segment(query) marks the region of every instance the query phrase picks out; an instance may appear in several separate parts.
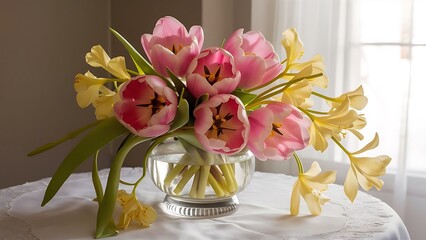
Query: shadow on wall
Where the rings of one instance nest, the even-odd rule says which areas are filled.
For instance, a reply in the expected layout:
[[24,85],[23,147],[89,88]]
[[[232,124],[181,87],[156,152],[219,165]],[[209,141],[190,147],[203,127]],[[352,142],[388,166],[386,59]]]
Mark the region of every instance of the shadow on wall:
[[[157,19],[168,14],[180,19],[187,26],[201,24],[201,2],[197,0],[171,1],[162,0],[152,1],[130,1],[79,0],[69,1],[43,0],[38,1],[24,0],[2,0],[0,4],[0,27],[2,34],[0,41],[0,70],[2,74],[1,81],[4,91],[0,94],[1,108],[0,128],[1,132],[0,139],[1,166],[0,171],[0,188],[2,188],[52,176],[58,165],[77,141],[73,140],[45,153],[29,158],[25,154],[43,144],[59,138],[71,131],[94,121],[93,108],[82,110],[76,104],[73,86],[74,78],[77,73],[83,73],[90,69],[95,75],[102,76],[104,72],[95,70],[85,63],[84,57],[93,45],[101,44],[106,49],[112,50],[112,56],[121,55],[127,56],[122,48],[116,40],[111,40],[108,28],[110,25],[121,33],[141,52],[140,37],[142,33],[151,32]],[[114,148],[108,145],[101,156],[100,168],[108,167]],[[130,154],[129,165],[140,166],[138,151],[144,151],[143,146]],[[91,164],[89,160],[79,171],[88,171]]]

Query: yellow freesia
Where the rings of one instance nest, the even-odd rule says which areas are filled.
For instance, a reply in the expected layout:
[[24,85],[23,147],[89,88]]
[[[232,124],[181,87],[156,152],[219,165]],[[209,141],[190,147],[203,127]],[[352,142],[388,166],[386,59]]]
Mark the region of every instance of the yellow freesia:
[[304,52],[303,48],[303,44],[299,38],[298,35],[297,31],[293,28],[287,30],[282,33],[283,38],[281,42],[281,43],[284,48],[286,52],[287,58],[287,66],[290,66],[299,59],[301,58]]
[[74,88],[77,93],[76,99],[78,104],[81,108],[85,108],[99,98],[99,94],[100,90],[107,81],[106,79],[102,78],[98,78],[95,76],[89,71],[87,71],[84,75],[80,74],[77,74],[75,78]]
[[120,79],[130,79],[130,76],[126,69],[125,58],[121,56],[110,59],[110,58],[105,51],[100,45],[96,45],[91,48],[91,52],[87,53],[86,56],[86,62],[90,65],[94,67],[101,67],[116,77]]
[[310,144],[318,151],[325,151],[328,146],[327,140],[333,137],[340,139],[339,134],[345,129],[354,129],[354,124],[360,121],[360,117],[358,113],[354,110],[350,108],[350,101],[348,97],[336,108],[331,108],[327,114],[317,115],[309,114],[312,120],[312,124],[309,129],[310,133]]
[[309,83],[309,81],[305,79],[305,80],[293,84],[284,91],[281,98],[281,102],[288,103],[296,107],[307,108],[308,108],[312,107],[314,103],[313,102],[310,98],[312,91],[312,87]]
[[119,222],[117,227],[121,229],[126,229],[129,225],[132,220],[136,220],[140,225],[142,227],[147,227],[157,219],[157,214],[154,208],[148,205],[142,203],[137,200],[135,194],[129,194],[123,190],[118,190],[117,198],[122,208],[122,212],[121,213]]
[[381,189],[383,185],[383,181],[379,177],[384,175],[386,172],[386,166],[390,163],[391,159],[388,155],[382,155],[374,157],[364,157],[356,156],[369,150],[373,149],[377,147],[379,143],[379,137],[377,132],[373,140],[360,150],[351,153],[346,151],[350,160],[350,166],[344,185],[344,191],[347,197],[353,202],[356,197],[359,188],[358,183],[366,191],[370,190],[374,186],[377,190]]
[[313,162],[310,169],[307,172],[299,174],[298,180],[294,184],[291,197],[290,210],[292,215],[299,215],[300,198],[300,194],[303,197],[312,215],[319,215],[322,210],[321,206],[328,202],[329,198],[322,193],[328,188],[327,184],[330,184],[334,182],[336,178],[336,171],[328,171],[321,174],[321,168],[317,162]]
[[361,84],[358,88],[352,91],[343,94],[338,97],[334,98],[334,101],[328,101],[328,102],[332,107],[336,107],[347,98],[349,98],[350,102],[350,106],[358,110],[361,110],[367,105],[368,101],[367,97],[364,95],[364,91],[362,86]]
[[[364,114],[358,114],[358,119],[353,122],[352,126],[345,129],[343,130],[346,130],[350,132],[360,140],[363,140],[364,138],[363,134],[359,131],[359,130],[363,129],[366,125],[367,124],[366,119]],[[347,132],[342,131],[340,135],[335,136],[337,140],[341,141],[341,134],[344,138]]]
[[[310,98],[312,91],[312,87],[308,79],[303,79],[302,81],[296,82],[290,85],[282,94],[281,101],[287,103],[291,104],[297,107],[308,108],[314,104]],[[313,70],[311,66],[307,66],[307,67],[294,76],[292,79],[301,79],[312,75],[312,70]]]
[[292,64],[289,69],[301,71],[309,66],[309,67],[313,68],[312,69],[311,75],[315,75],[321,73],[322,75],[318,77],[312,78],[309,79],[309,83],[313,86],[317,86],[323,88],[327,88],[328,86],[328,82],[329,82],[328,78],[325,74],[325,65],[323,61],[323,58],[319,55],[315,55],[312,59],[306,62],[292,63]]
[[114,113],[113,112],[113,106],[118,100],[119,102],[119,96],[115,91],[111,91],[111,90],[104,86],[103,85],[100,89],[100,94],[98,98],[92,103],[95,108],[95,113],[97,121],[98,120],[100,120],[108,118],[113,117]]

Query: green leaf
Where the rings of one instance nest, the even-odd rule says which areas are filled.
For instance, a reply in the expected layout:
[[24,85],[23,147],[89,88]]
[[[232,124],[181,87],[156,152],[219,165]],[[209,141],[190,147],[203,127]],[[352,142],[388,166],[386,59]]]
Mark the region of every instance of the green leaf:
[[52,178],[47,188],[42,202],[42,206],[48,203],[55,195],[66,180],[77,167],[97,151],[110,142],[121,135],[129,131],[114,118],[110,118],[102,121],[91,130],[69,153],[62,162]]
[[250,102],[254,100],[257,95],[255,94],[245,92],[241,90],[237,89],[232,92],[232,94],[236,96],[243,102],[244,106],[247,106]]
[[173,131],[185,125],[189,120],[189,105],[186,99],[181,99],[179,103],[179,104],[176,115],[172,124],[171,127],[170,131]]
[[67,134],[63,137],[55,141],[48,143],[33,150],[26,155],[28,156],[33,156],[39,154],[52,148],[68,140],[72,139],[76,137],[83,132],[97,125],[103,121],[96,121],[94,122],[89,124],[83,127],[73,131]]
[[118,188],[120,180],[120,172],[125,158],[131,149],[137,145],[153,138],[144,138],[136,136],[135,137],[128,139],[123,145],[117,153],[115,157],[111,166],[103,199],[99,206],[97,217],[97,223],[95,235],[96,238],[99,238],[111,236],[117,231],[115,224],[112,222],[116,201]]
[[202,95],[197,99],[197,100],[195,104],[196,106],[208,100],[209,99],[209,95],[210,94],[206,93]]
[[[175,90],[177,93],[181,93],[180,98],[185,98],[188,102],[190,104],[195,103],[196,100],[194,96],[188,91],[186,86],[182,81],[181,79],[180,79],[172,72],[167,68],[166,69],[167,71],[172,82],[173,82]],[[171,88],[173,88],[172,86]]]
[[135,48],[122,36],[116,31],[114,29],[110,28],[110,30],[113,34],[124,46],[127,50],[134,61],[138,69],[141,69],[145,74],[150,75],[155,75],[160,76],[145,59],[141,56],[139,52],[137,52]]
[[184,88],[186,91],[186,87],[180,79],[172,72],[167,68],[166,69],[168,74],[173,83],[174,83],[175,87],[175,91],[179,93],[181,93]]
[[92,170],[92,180],[94,188],[95,188],[96,198],[99,204],[102,201],[103,195],[102,183],[101,183],[98,171],[98,166],[97,162],[99,153],[99,151],[100,150],[96,151],[93,161]]
[[137,69],[139,74],[142,75],[144,75],[145,74],[141,68],[137,63],[133,57],[131,55],[131,58],[135,65]]
[[113,220],[111,219],[108,223],[103,232],[98,234],[99,233],[96,233],[95,238],[97,239],[99,238],[110,237],[118,235],[119,231],[118,231],[116,226]]
[[204,149],[198,140],[195,136],[193,131],[184,131],[178,135],[178,137],[184,139],[184,140],[192,145],[204,150]]

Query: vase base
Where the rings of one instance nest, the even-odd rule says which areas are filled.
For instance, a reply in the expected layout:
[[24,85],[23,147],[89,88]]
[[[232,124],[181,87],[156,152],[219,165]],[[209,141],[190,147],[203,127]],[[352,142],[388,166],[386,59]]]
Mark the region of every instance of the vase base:
[[210,218],[219,217],[227,215],[234,213],[238,209],[239,205],[239,201],[236,195],[232,197],[219,202],[197,203],[188,202],[184,201],[180,201],[174,198],[167,195],[164,200],[164,205],[168,213],[179,216],[183,217],[194,218]]

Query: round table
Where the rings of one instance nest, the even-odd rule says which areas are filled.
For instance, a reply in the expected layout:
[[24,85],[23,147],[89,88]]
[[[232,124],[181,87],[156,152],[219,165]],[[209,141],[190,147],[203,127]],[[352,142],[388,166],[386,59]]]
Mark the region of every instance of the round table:
[[[168,215],[164,210],[163,204],[164,194],[155,187],[148,177],[142,183],[138,189],[138,199],[153,206],[158,211],[158,219],[148,228],[141,229],[134,225],[123,231],[114,239],[269,239],[406,239],[410,239],[405,226],[395,211],[382,201],[367,194],[359,192],[355,203],[351,203],[344,195],[342,186],[336,185],[330,185],[327,193],[331,200],[324,205],[321,216],[311,216],[302,198],[300,216],[290,216],[289,207],[291,191],[296,178],[287,175],[255,172],[252,181],[248,187],[238,195],[240,206],[239,210],[231,215],[218,218],[204,219],[189,219]],[[92,201],[95,196],[90,173],[78,173],[71,176],[51,202],[44,207],[40,207],[44,191],[50,179],[46,179],[0,190],[0,239],[89,239],[93,237],[96,221],[97,203]],[[122,180],[132,181],[140,177],[142,171],[140,168],[122,168]],[[108,173],[108,168],[99,172],[104,186]],[[123,185],[122,189],[131,190]]]

